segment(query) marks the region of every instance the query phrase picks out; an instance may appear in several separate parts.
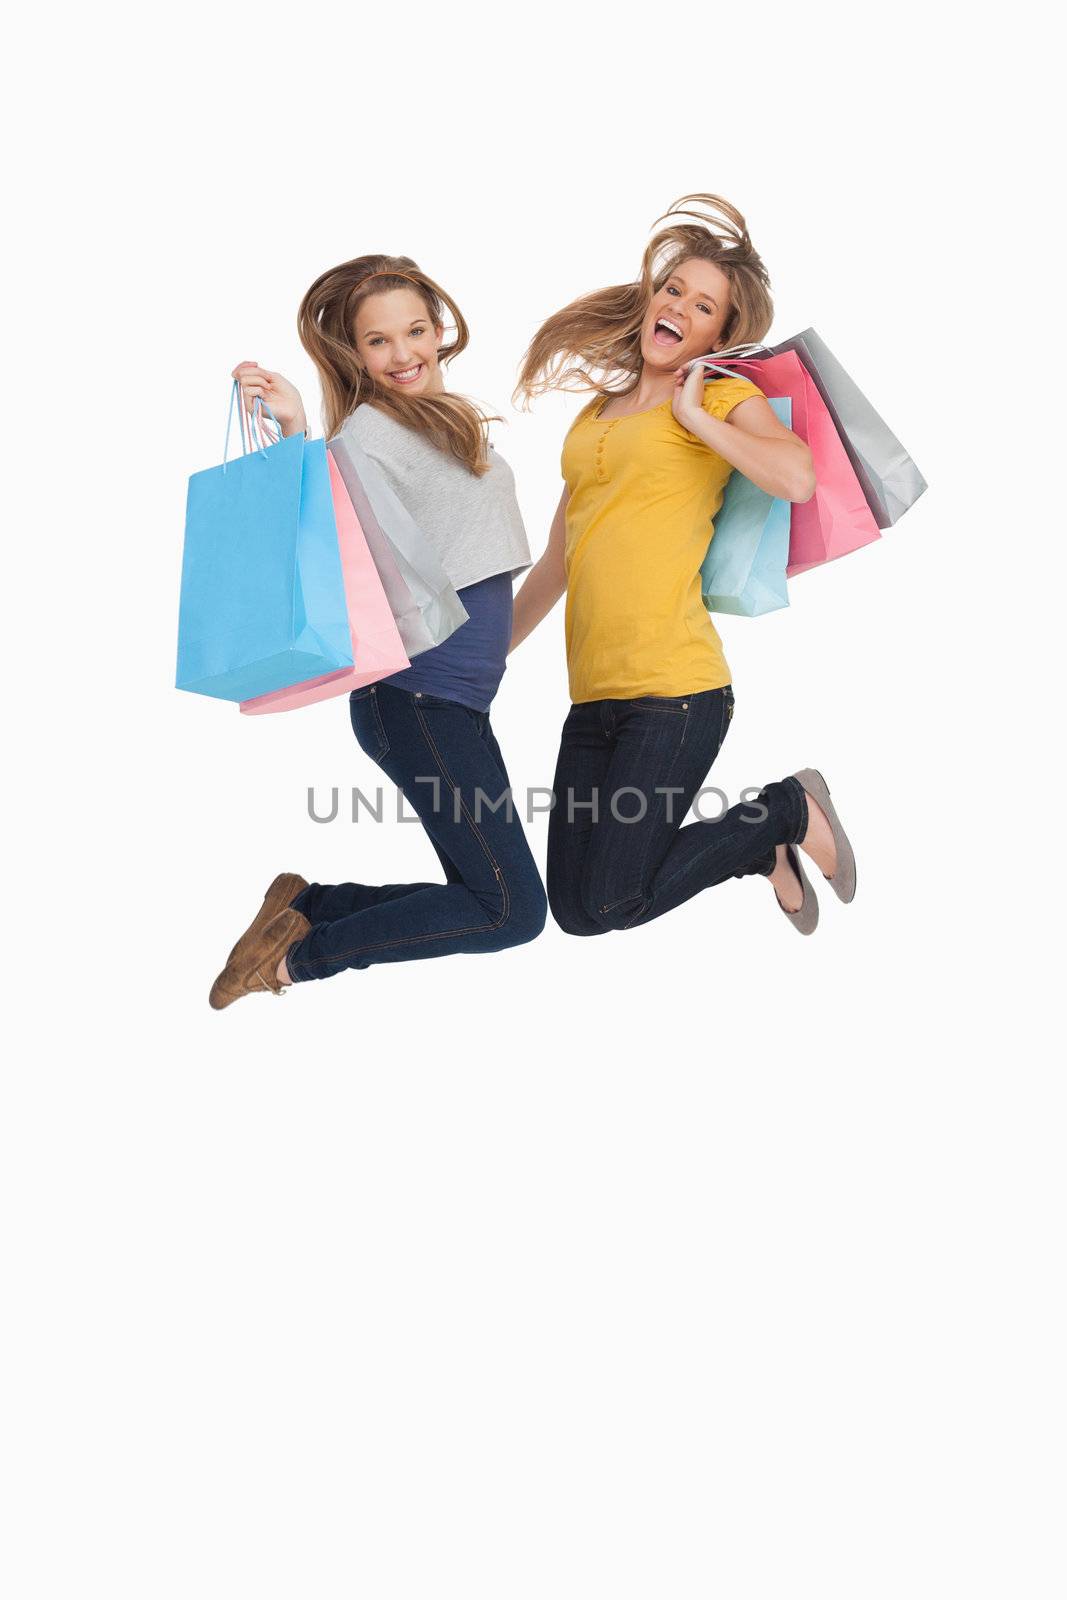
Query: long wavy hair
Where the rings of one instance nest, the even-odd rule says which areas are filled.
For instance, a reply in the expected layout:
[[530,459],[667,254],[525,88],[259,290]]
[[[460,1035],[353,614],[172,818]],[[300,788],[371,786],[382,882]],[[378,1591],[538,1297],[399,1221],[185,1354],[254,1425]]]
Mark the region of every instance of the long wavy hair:
[[361,305],[370,295],[398,288],[414,289],[422,301],[432,326],[446,323],[446,310],[451,316],[454,336],[441,347],[438,359],[444,366],[464,349],[469,341],[468,325],[454,300],[407,256],[372,254],[354,258],[321,274],[306,292],[300,304],[297,321],[300,340],[318,370],[323,393],[323,421],[326,438],[331,438],[360,404],[371,403],[406,426],[422,433],[435,447],[451,454],[478,477],[489,471],[488,422],[494,419],[466,397],[448,393],[407,396],[385,388],[366,368],[355,344],[356,316]]
[[603,289],[584,295],[547,318],[533,337],[524,356],[513,399],[522,398],[525,409],[532,397],[557,389],[569,392],[623,393],[636,386],[641,370],[640,331],[651,300],[684,261],[695,258],[715,264],[730,281],[730,307],[723,330],[727,348],[761,343],[774,319],[768,272],[753,245],[743,215],[723,198],[709,194],[691,194],[678,199],[656,222],[685,217],[654,234],[645,250],[638,278],[634,282]]

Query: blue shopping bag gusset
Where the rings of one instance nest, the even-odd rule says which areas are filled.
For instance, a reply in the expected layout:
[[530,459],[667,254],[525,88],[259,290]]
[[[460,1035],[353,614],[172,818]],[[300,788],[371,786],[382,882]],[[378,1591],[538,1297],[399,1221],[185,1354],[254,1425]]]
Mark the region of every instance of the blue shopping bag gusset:
[[179,613],[176,687],[238,703],[353,664],[346,600],[325,443],[291,436],[280,437],[275,443],[246,446],[241,455],[227,461],[229,434],[238,387],[234,382],[223,465],[195,473],[189,478]]

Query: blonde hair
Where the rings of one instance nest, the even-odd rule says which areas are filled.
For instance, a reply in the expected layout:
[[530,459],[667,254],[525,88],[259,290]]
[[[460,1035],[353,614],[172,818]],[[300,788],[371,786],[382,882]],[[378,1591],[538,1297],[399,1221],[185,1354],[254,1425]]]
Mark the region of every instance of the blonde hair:
[[513,398],[529,399],[553,389],[574,392],[618,393],[634,386],[641,372],[640,331],[651,300],[683,262],[694,258],[715,264],[730,281],[730,305],[723,332],[727,348],[761,342],[772,324],[773,310],[768,273],[750,238],[743,215],[725,200],[712,194],[692,194],[679,199],[656,221],[689,216],[697,221],[675,222],[653,235],[645,251],[637,281],[586,294],[550,316],[536,332],[525,354]]
[[370,295],[411,286],[421,299],[432,326],[444,324],[446,308],[454,323],[454,338],[439,349],[438,358],[443,366],[467,347],[469,328],[454,300],[408,257],[373,254],[352,259],[321,274],[304,294],[297,316],[299,338],[318,370],[323,393],[325,435],[331,439],[360,404],[371,403],[403,424],[424,434],[432,445],[451,454],[479,477],[489,470],[488,423],[492,418],[466,397],[445,393],[408,396],[383,387],[368,370],[356,349],[355,328],[359,308]]

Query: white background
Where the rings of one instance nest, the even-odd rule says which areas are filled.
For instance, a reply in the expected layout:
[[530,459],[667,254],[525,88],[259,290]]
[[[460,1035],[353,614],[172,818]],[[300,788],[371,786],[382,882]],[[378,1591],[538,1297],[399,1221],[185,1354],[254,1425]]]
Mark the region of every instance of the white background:
[[[1049,44],[1028,5],[1001,10],[559,6],[180,9],[159,18],[112,8],[42,13],[11,40],[5,155],[16,210],[8,244],[8,666],[7,1011],[14,1028],[2,1104],[4,1588],[9,1597],[589,1600],[1063,1596],[1063,1102],[1056,937],[1062,925],[1059,628],[1063,395],[1052,350],[1063,321]],[[580,292],[634,276],[650,226],[676,196],[720,192],[741,207],[773,276],[777,339],[814,324],[910,448],[931,487],[878,544],[793,583],[791,609],[757,621],[720,619],[738,710],[712,778],[732,795],[811,763],[824,770],[858,854],[858,896],[844,908],[824,885],[818,933],[801,942],[760,882],[730,881],[644,929],[581,942],[557,931],[505,954],[384,966],[210,1011],[209,984],[278,870],[326,881],[435,876],[437,860],[417,827],[312,823],[306,789],[376,782],[339,702],[263,720],[172,688],[186,477],[220,459],[230,367],[253,358],[296,380],[315,418],[318,386],[294,330],[300,294],[325,267],[373,249],[411,254],[460,301],[474,334],[449,381],[495,408],[536,555],[559,493],[559,443],[578,402],[554,397],[522,416],[508,402],[523,346],[543,316]],[[512,659],[492,716],[517,788],[550,782],[566,699],[561,606]]]

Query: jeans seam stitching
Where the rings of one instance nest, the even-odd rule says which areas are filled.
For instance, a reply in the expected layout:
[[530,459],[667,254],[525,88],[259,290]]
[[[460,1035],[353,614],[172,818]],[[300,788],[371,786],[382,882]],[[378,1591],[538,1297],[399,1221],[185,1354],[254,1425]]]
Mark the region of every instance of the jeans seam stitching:
[[[688,707],[684,710],[677,713],[685,717],[685,721],[677,747],[672,757],[664,782],[660,787],[671,788],[669,781],[673,775],[684,746],[690,712]],[[649,907],[652,897],[647,887],[641,887],[642,905],[624,925],[626,930],[632,927],[637,919],[641,917]],[[650,834],[641,863],[640,880],[644,886],[651,843]],[[667,845],[668,851],[672,841],[680,831],[684,821],[684,817],[675,828]],[[721,739],[709,767],[713,763],[721,744]],[[665,805],[667,796],[663,795],[663,800]],[[605,907],[604,912],[612,908]]]
[[[492,926],[501,926],[510,914],[510,897],[502,871],[485,838],[477,826],[460,793],[460,802],[463,813],[480,846],[494,870],[504,896],[504,908],[500,921]],[[415,712],[425,739],[440,769],[457,794],[461,792],[455,784],[435,743],[419,707],[415,705]]]
[[379,760],[389,753],[390,743],[385,731],[376,693],[370,697],[370,703],[373,709],[373,717],[382,746],[379,756]]
[[618,900],[600,908],[602,912],[607,912],[635,897],[643,897],[645,891],[639,886],[629,893],[622,896]]

